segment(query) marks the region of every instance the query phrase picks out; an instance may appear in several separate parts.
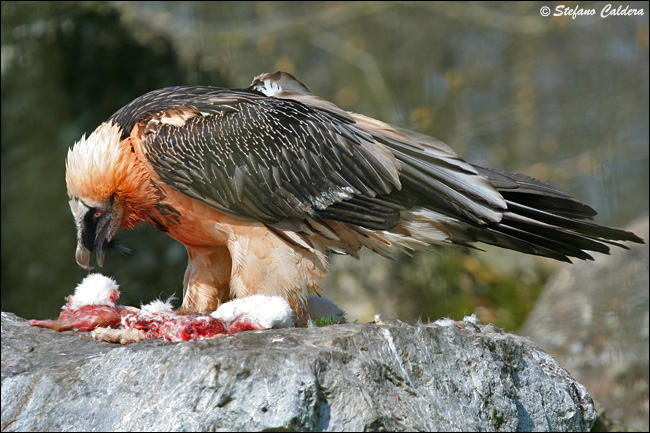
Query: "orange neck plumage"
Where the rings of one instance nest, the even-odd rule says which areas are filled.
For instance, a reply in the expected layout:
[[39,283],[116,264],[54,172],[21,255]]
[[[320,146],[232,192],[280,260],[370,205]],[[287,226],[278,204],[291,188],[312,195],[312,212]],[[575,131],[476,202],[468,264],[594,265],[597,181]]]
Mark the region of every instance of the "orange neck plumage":
[[69,195],[74,198],[80,198],[90,203],[102,204],[111,203],[119,210],[123,218],[121,228],[131,228],[141,221],[160,198],[147,173],[144,165],[132,148],[130,138],[121,141],[122,131],[120,127],[111,123],[103,123],[88,138],[82,137],[68,153],[66,161],[66,181]]

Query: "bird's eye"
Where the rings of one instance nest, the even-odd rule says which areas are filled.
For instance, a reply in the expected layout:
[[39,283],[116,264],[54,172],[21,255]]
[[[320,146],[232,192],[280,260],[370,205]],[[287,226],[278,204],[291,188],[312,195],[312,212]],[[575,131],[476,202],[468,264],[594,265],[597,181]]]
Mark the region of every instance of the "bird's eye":
[[94,213],[94,218],[98,218],[102,216],[103,212],[104,211],[98,210]]

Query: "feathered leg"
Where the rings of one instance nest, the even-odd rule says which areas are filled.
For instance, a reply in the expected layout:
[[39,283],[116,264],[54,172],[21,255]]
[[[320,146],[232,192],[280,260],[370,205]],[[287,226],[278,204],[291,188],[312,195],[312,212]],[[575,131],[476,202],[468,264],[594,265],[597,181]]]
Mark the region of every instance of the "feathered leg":
[[187,247],[189,258],[188,268],[185,273],[182,307],[177,312],[184,314],[197,312],[210,313],[216,310],[219,305],[231,299],[229,286],[231,270],[231,259],[230,254],[226,246],[218,246],[214,247]]

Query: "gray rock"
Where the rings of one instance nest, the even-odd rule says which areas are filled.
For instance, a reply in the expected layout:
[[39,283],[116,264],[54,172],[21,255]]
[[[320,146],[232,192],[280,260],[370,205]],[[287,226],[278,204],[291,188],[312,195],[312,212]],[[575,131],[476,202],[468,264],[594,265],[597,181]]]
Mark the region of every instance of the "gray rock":
[[[595,262],[579,262],[572,266],[564,266],[551,278],[519,333],[530,337],[544,350],[556,357],[590,392],[614,422],[621,424],[620,429],[631,431],[648,431],[649,421],[648,392],[650,388],[649,359],[650,340],[649,335],[649,267],[650,251],[647,243],[642,245],[630,245],[628,249],[613,248],[610,256],[598,256]],[[649,219],[647,214],[626,228],[649,242]]]
[[95,342],[85,333],[59,333],[45,329],[29,327],[26,321],[10,313],[2,313],[2,431],[135,431],[247,431],[270,430],[353,431],[377,430],[470,431],[568,431],[589,430],[596,418],[591,396],[549,355],[537,349],[529,339],[501,332],[498,328],[461,322],[465,326],[410,325],[395,321],[379,324],[346,324],[321,328],[248,331],[224,339],[176,343],[149,340],[124,346]]

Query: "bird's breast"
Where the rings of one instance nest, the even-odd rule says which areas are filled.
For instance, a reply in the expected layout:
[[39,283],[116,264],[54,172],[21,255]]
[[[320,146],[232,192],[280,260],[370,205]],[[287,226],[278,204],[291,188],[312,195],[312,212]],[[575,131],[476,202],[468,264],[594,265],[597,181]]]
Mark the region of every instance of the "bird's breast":
[[173,238],[187,246],[209,246],[226,245],[235,230],[246,230],[247,226],[260,225],[259,223],[243,221],[212,208],[195,199],[168,187],[163,187],[163,198],[155,207],[146,220],[150,224],[166,233]]

